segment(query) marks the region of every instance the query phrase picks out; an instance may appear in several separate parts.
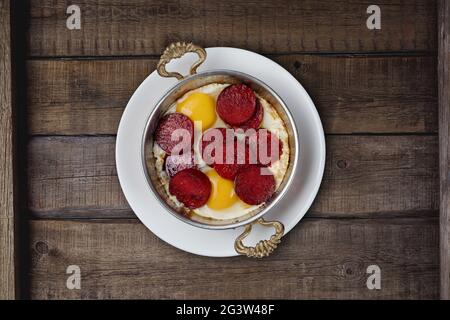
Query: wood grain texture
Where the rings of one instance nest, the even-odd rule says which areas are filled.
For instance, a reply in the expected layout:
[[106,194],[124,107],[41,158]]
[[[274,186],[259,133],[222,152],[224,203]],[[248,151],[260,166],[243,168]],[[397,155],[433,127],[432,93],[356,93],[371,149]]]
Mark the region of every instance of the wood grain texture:
[[441,286],[440,290],[442,299],[450,299],[450,174],[450,123],[450,55],[450,2],[446,0],[441,0],[439,3],[438,23],[439,29],[438,75],[439,89],[439,139],[440,161],[440,258]]
[[66,212],[70,216],[86,215],[90,218],[101,217],[107,212],[115,216],[128,216],[133,215],[122,193],[117,177],[115,162],[115,137],[47,137],[45,138],[33,138],[30,142],[28,150],[29,168],[29,196],[28,204],[30,210],[38,216],[44,217],[46,212]]
[[[315,102],[327,133],[386,133],[437,132],[437,102],[436,59],[431,56],[390,57],[384,56],[334,56],[284,55],[270,57],[283,66],[301,82]],[[28,60],[28,98],[29,130],[31,134],[55,135],[90,134],[115,134],[124,108],[136,88],[156,66],[157,59],[123,59],[117,60]]]
[[12,81],[11,46],[10,13],[10,0],[0,0],[0,299],[13,299],[17,296],[16,285],[16,259],[15,244],[16,240],[15,229],[15,217],[14,186],[13,129]]
[[[132,222],[114,222],[30,221],[32,262],[30,272],[31,298],[36,299],[127,299],[131,298],[180,299],[261,299],[265,298],[282,299],[354,298],[363,299],[433,299],[439,296],[439,251],[438,246],[439,228],[436,219],[305,219],[283,239],[281,245],[273,255],[263,260],[258,260],[241,257],[227,258],[210,258],[193,255],[179,250],[161,241],[141,224]],[[78,265],[81,270],[81,290],[68,290],[66,286],[66,268],[70,265]],[[373,263],[381,267],[381,290],[368,290],[366,268]]]
[[[448,187],[447,181],[450,127],[448,81],[448,2],[425,1],[380,0],[382,31],[373,31],[366,29],[367,9],[371,1],[262,0],[258,1],[181,0],[79,0],[83,29],[70,31],[66,27],[68,1],[31,0],[29,12],[27,78],[27,116],[30,139],[28,146],[28,206],[32,218],[59,219],[29,221],[30,241],[29,297],[37,299],[76,298],[199,298],[363,298],[374,299],[407,298],[430,299],[439,297],[448,298],[450,294]],[[136,220],[119,186],[114,158],[115,136],[124,107],[135,89],[155,67],[157,58],[169,43],[187,39],[203,46],[233,46],[260,52],[279,63],[300,81],[315,101],[327,134],[370,134],[361,136],[327,136],[327,166],[321,190],[306,218],[283,239],[283,244],[275,254],[263,262],[244,258],[214,259],[196,256],[180,251],[161,241]],[[80,265],[82,274],[82,290],[68,290],[66,268],[70,264]],[[368,290],[366,268],[372,264],[380,265],[382,272],[382,290]],[[0,209],[0,250],[14,238],[3,236],[13,229],[13,220],[4,218]],[[440,94],[440,108],[438,113],[436,24],[440,27],[439,50]],[[436,218],[439,204],[439,167],[441,172],[441,229]],[[0,135],[1,144],[4,117],[2,108]],[[0,280],[11,273],[0,269]],[[440,114],[439,140],[435,135]],[[0,155],[0,176],[3,164],[3,151]],[[439,252],[441,260],[441,285],[439,277]],[[438,156],[439,145],[447,154]],[[6,180],[1,179],[0,198]]]
[[[361,217],[386,215],[393,216],[421,216],[430,214],[437,215],[438,203],[438,142],[436,136],[327,136],[327,160],[324,178],[320,192],[309,214],[316,217],[340,216],[345,217]],[[115,137],[33,137],[28,147],[29,208],[36,217],[76,218],[81,217],[134,217],[130,210],[122,193],[118,182],[114,157]]]
[[265,53],[306,52],[330,52],[413,51],[436,50],[436,1],[424,0],[409,1],[395,0],[382,0],[375,3],[381,7],[382,30],[370,30],[366,27],[367,9],[374,2],[367,0],[358,1],[272,0],[254,0],[248,1],[230,0],[226,2],[218,0],[155,0],[151,1],[135,0],[125,2],[117,0],[76,1],[81,9],[81,30],[67,30],[66,25],[68,1],[38,0],[30,3],[30,25],[28,39],[30,56],[117,55],[138,55],[159,54],[171,42],[181,40],[193,41],[202,46],[227,46],[243,48]]

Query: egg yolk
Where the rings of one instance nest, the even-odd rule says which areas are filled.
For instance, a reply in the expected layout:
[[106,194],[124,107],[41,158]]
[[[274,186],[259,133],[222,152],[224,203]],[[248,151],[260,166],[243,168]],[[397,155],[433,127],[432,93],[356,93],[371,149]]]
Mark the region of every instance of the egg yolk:
[[202,130],[205,130],[209,128],[215,123],[216,119],[215,103],[214,99],[210,96],[203,93],[195,92],[190,94],[182,101],[177,104],[176,111],[185,115],[189,117],[193,122],[197,121],[201,122]]
[[210,196],[207,202],[208,207],[214,210],[221,210],[229,207],[238,201],[239,199],[235,193],[234,188],[234,184],[232,181],[222,178],[215,170],[211,170],[205,173],[209,178],[211,182],[212,188]]

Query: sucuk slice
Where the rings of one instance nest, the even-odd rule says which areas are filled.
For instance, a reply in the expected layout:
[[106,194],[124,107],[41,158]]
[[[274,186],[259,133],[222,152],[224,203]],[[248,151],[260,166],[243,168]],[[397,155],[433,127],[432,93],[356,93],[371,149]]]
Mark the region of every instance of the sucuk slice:
[[[248,137],[247,136],[247,140],[252,152],[254,152],[257,156],[258,163],[265,166],[269,166],[279,160],[282,154],[283,145],[276,135],[266,129],[259,129],[256,133]],[[263,130],[267,131],[265,136]],[[276,150],[276,145],[278,145],[278,150]]]
[[185,169],[192,168],[196,168],[196,165],[194,159],[194,153],[192,150],[190,153],[179,155],[170,155],[166,157],[165,162],[165,170],[169,177],[173,177],[176,173]]
[[240,128],[245,130],[248,129],[258,129],[260,126],[263,119],[264,113],[264,109],[258,99],[257,98],[256,103],[255,112],[249,120],[238,126],[232,126],[236,129]]
[[[238,153],[238,143],[235,139],[234,145],[225,147],[224,160],[220,163],[215,163],[213,167],[220,176],[226,179],[234,180],[238,171],[245,167],[249,165],[249,149],[247,145],[248,144],[244,144],[244,152]],[[233,148],[233,160],[231,164],[228,158],[227,160],[227,152],[231,152],[231,148]],[[244,157],[242,160],[242,155]]]
[[227,87],[219,94],[216,106],[216,110],[221,119],[232,126],[238,126],[249,120],[255,112],[256,106],[256,97],[252,89],[243,84],[235,84]]
[[209,152],[211,150],[206,150],[207,147],[215,141],[215,137],[214,139],[209,139],[216,136],[220,134],[222,138],[222,143],[224,147],[226,144],[226,132],[227,128],[211,128],[204,132],[201,139],[201,150],[200,150],[203,160],[210,166],[214,166],[215,161],[216,159],[215,148]]
[[211,193],[211,183],[208,177],[204,173],[197,169],[190,168],[180,171],[171,178],[169,184],[169,192],[177,198],[177,200],[184,204],[188,208],[194,209],[205,205]]
[[[234,129],[218,128],[213,128],[204,133],[212,134],[212,130],[217,130],[222,136],[222,150],[215,149],[211,150],[206,150],[206,147],[213,143],[214,139],[209,140],[210,136],[202,136],[202,142],[201,140],[202,150],[201,149],[202,157],[207,164],[215,169],[220,176],[233,181],[239,169],[249,164],[249,146],[244,142],[244,151],[238,152],[239,143],[236,137],[233,134],[233,140],[227,143],[226,136],[226,130],[232,130]],[[231,161],[227,158],[232,157]],[[219,154],[215,154],[218,150]]]
[[234,182],[235,184],[235,191],[239,198],[246,203],[252,205],[258,205],[265,202],[271,198],[275,191],[275,178],[268,170],[268,168],[256,165],[250,165],[238,171]]
[[183,138],[173,140],[172,137],[173,132],[178,129],[185,129],[190,136],[185,140],[190,141],[190,145],[192,145],[194,137],[193,133],[194,131],[194,126],[192,121],[186,116],[180,113],[170,113],[162,118],[159,122],[155,134],[155,138],[156,142],[166,153],[171,154],[173,148],[181,142]]

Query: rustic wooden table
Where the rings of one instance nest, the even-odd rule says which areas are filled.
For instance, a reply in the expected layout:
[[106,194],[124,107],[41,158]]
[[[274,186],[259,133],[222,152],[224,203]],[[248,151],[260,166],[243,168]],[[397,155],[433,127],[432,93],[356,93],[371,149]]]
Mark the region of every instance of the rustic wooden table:
[[[449,5],[447,0],[375,1],[381,10],[381,30],[369,30],[366,25],[368,6],[374,1],[296,0],[160,1],[80,0],[76,2],[81,11],[81,29],[69,30],[66,26],[68,1],[15,1],[0,0],[1,87],[0,140],[0,259],[0,297],[43,299],[66,298],[395,298],[449,298],[448,242],[448,188],[444,188],[440,199],[438,122],[441,118],[441,184],[447,187],[449,119]],[[318,108],[326,132],[327,150],[326,170],[319,195],[306,216],[283,240],[281,247],[267,259],[255,260],[242,257],[218,259],[195,256],[176,249],[158,239],[139,222],[126,202],[118,183],[114,157],[115,137],[119,119],[132,92],[155,67],[159,55],[168,44],[179,40],[192,41],[203,46],[230,46],[248,49],[265,55],[279,63],[303,84]],[[369,290],[366,285],[368,266],[374,264],[381,268],[381,290]],[[68,265],[78,265],[81,270],[81,290],[66,288]],[[442,232],[440,268],[439,224]],[[442,102],[439,116],[438,100]]]

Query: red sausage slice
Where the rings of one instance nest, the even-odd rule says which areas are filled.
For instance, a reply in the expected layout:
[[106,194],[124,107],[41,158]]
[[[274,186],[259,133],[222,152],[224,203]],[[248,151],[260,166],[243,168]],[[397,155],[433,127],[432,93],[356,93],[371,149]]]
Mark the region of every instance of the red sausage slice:
[[251,118],[255,112],[256,106],[256,97],[252,89],[243,84],[234,84],[236,85],[231,85],[224,89],[219,95],[217,101],[216,110],[221,119],[232,126],[237,126],[243,124]]
[[259,129],[255,134],[248,137],[248,143],[252,150],[252,152],[256,153],[258,159],[258,163],[262,165],[269,166],[279,160],[282,154],[283,145],[276,135],[266,129]]
[[169,192],[173,195],[182,203],[187,207],[193,209],[198,208],[206,204],[211,192],[211,182],[205,174],[197,169],[190,168],[180,171],[171,178],[169,184]]
[[[205,162],[216,170],[219,175],[225,179],[234,180],[237,171],[243,166],[249,163],[249,149],[245,142],[244,142],[242,146],[245,150],[238,150],[240,144],[233,134],[233,140],[227,141],[227,130],[233,131],[232,129],[218,128],[214,128],[207,131],[202,138],[202,156]],[[215,139],[211,137],[221,134],[222,140],[221,150],[215,149],[212,150],[206,149]],[[213,136],[212,130],[216,130]]]
[[258,129],[260,126],[263,119],[264,114],[264,110],[261,104],[257,98],[256,103],[255,112],[251,118],[242,124],[238,126],[234,126],[235,129],[240,128],[245,130],[250,128],[254,129]]
[[[244,149],[238,154],[238,143],[236,139],[232,146],[228,146],[225,150],[224,161],[220,163],[215,163],[213,167],[221,177],[226,178],[224,179],[234,180],[239,170],[244,168],[244,167],[248,166],[249,162],[249,149],[246,143],[243,145]],[[234,152],[228,156],[233,156],[231,164],[227,158],[228,152]],[[233,151],[230,150],[233,149]]]
[[[201,150],[202,157],[209,166],[214,167],[216,163],[222,164],[227,162],[227,154],[234,148],[236,148],[237,140],[233,129],[221,128],[213,128],[208,130],[203,134],[201,144],[202,149]],[[222,144],[212,146],[208,148],[218,137],[219,135],[222,142]],[[231,136],[229,138],[227,134]]]
[[216,149],[210,150],[206,150],[207,147],[215,141],[216,137],[221,136],[222,138],[222,142],[224,145],[226,138],[226,128],[211,128],[204,132],[202,136],[201,145],[201,154],[203,159],[209,166],[213,166],[215,162],[215,153]]
[[170,176],[168,177],[172,177],[177,173],[185,169],[192,168],[196,168],[196,165],[194,159],[194,153],[192,150],[191,152],[187,154],[177,155],[170,155],[166,157],[165,162],[165,167],[166,173]]
[[163,150],[169,154],[171,154],[172,150],[176,145],[184,140],[180,137],[174,140],[172,138],[172,134],[178,129],[182,129],[186,130],[185,133],[191,135],[187,137],[186,136],[185,141],[190,141],[190,145],[192,145],[194,137],[193,133],[194,131],[194,126],[192,121],[186,116],[180,113],[172,113],[165,116],[160,120],[157,128],[155,134],[155,139],[157,143]]
[[271,198],[275,191],[275,177],[269,172],[267,168],[256,165],[251,165],[238,171],[235,180],[235,191],[239,198],[246,203],[252,205],[258,205],[265,202]]

